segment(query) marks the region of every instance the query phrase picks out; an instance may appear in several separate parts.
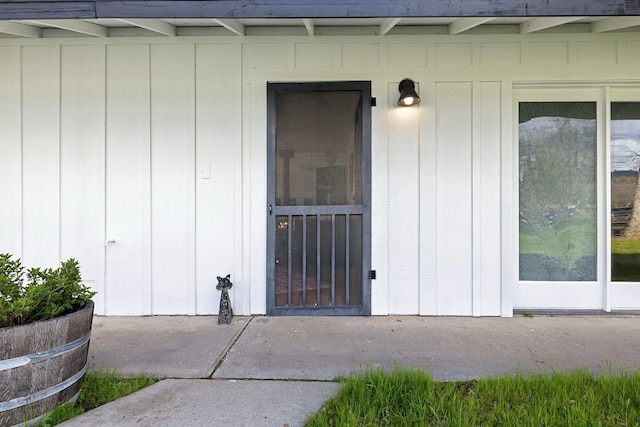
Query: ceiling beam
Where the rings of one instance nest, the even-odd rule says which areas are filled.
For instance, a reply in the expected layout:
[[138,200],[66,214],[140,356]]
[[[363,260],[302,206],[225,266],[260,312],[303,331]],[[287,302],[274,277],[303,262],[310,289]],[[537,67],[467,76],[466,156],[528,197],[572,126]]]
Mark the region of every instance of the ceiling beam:
[[37,27],[8,21],[0,21],[0,33],[23,37],[36,38],[42,38],[42,29]]
[[138,27],[164,35],[169,36],[176,36],[177,30],[175,26],[159,20],[155,19],[119,19],[119,21]]
[[108,37],[108,28],[103,26],[78,20],[64,19],[57,19],[55,20],[28,20],[24,22],[33,23],[39,25],[43,25],[48,27],[61,29],[91,36],[102,37]]
[[244,36],[245,34],[245,27],[242,23],[235,19],[213,19],[213,21],[227,29],[231,31],[237,35]]
[[379,31],[380,35],[384,35],[386,34],[401,21],[402,18],[385,18],[381,24],[380,23],[380,27]]
[[[95,0],[96,14],[98,18],[134,17],[139,18],[211,18],[234,19],[269,18],[343,18],[432,17],[539,17],[566,16],[613,16],[640,15],[640,0],[527,0],[525,8],[521,0],[428,0],[406,0],[400,1],[378,0],[359,1],[329,0],[172,0]],[[41,3],[30,2],[33,8]],[[13,3],[1,3],[12,5],[23,3]]]
[[465,18],[460,18],[448,25],[449,34],[453,35],[461,33],[469,30],[472,28],[476,27],[493,20],[496,19],[492,17],[474,18],[469,17]]
[[622,17],[617,17],[609,18],[591,23],[591,32],[596,33],[611,31],[627,28],[635,26],[640,26],[640,17],[636,16],[626,16]]
[[313,20],[314,19],[303,19],[303,22],[307,31],[309,36],[314,36],[315,32],[315,26]]
[[527,34],[537,32],[546,29],[562,25],[579,20],[585,18],[582,16],[578,17],[545,17],[535,18],[525,22],[521,23],[519,27],[521,34]]

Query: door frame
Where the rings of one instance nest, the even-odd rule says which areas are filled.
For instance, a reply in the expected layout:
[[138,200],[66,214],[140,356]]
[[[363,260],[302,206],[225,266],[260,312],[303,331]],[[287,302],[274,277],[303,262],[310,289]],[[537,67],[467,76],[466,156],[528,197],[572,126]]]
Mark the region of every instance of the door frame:
[[537,310],[604,310],[607,306],[607,284],[605,271],[608,272],[606,245],[608,221],[605,213],[607,192],[605,174],[607,151],[605,129],[605,99],[603,86],[577,87],[568,85],[558,87],[538,86],[513,88],[513,138],[514,150],[513,163],[515,167],[513,179],[515,215],[519,215],[519,102],[592,102],[596,103],[596,188],[597,193],[596,226],[596,246],[597,254],[596,261],[597,273],[595,281],[578,282],[562,281],[521,281],[519,275],[519,217],[514,217],[515,284],[512,288],[512,301],[514,310],[530,309]]
[[[267,225],[266,248],[266,311],[268,316],[279,315],[371,315],[371,279],[369,273],[371,269],[371,148],[372,126],[371,103],[371,81],[314,81],[312,82],[267,82],[267,195],[266,218]],[[275,307],[275,234],[277,213],[272,212],[276,206],[275,195],[276,135],[276,94],[280,92],[302,92],[305,91],[360,91],[362,95],[362,172],[363,176],[362,197],[362,284],[362,304],[350,306],[308,307]]]
[[[605,311],[618,311],[622,312],[630,310],[637,311],[640,306],[640,282],[617,282],[612,280],[611,272],[613,267],[611,257],[611,226],[608,222],[607,227],[606,251],[607,249],[607,268],[606,283],[607,287]],[[606,122],[607,154],[607,179],[606,188],[611,189],[610,151],[611,123],[611,104],[618,102],[629,102],[640,103],[640,85],[636,84],[632,85],[613,85],[605,87],[606,93]],[[607,212],[611,212],[611,199],[607,192]]]

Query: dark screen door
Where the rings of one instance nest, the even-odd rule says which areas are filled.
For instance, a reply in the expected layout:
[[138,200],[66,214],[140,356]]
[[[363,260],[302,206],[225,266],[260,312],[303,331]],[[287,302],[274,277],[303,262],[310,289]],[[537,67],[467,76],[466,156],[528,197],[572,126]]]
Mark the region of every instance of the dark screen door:
[[268,157],[267,270],[267,314],[272,315],[366,315],[370,313],[370,186],[371,95],[370,82],[317,82],[313,83],[268,83]]

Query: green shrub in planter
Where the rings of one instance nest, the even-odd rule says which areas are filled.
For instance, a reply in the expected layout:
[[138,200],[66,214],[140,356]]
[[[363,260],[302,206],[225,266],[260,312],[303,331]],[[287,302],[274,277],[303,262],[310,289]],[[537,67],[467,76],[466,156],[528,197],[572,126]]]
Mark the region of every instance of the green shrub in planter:
[[86,371],[94,305],[91,299],[95,293],[82,284],[77,261],[72,259],[64,262],[56,269],[24,268],[19,259],[14,260],[10,254],[0,254],[0,385],[0,425],[32,424],[58,405],[75,400],[79,395],[83,377]]
[[25,268],[19,259],[12,259],[12,254],[0,254],[0,328],[26,324],[42,320],[50,319],[76,311],[86,306],[96,294],[82,283],[78,263],[75,259],[70,259],[64,262],[56,269]]

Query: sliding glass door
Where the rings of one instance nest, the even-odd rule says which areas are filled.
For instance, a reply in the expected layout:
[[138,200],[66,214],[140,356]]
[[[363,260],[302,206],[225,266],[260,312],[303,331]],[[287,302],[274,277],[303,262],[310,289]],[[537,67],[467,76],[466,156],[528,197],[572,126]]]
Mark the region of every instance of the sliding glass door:
[[516,89],[515,115],[517,119],[515,141],[517,149],[517,196],[518,216],[517,243],[518,277],[513,293],[514,309],[587,310],[615,311],[640,308],[640,188],[638,179],[640,166],[640,89],[626,88],[608,88],[604,86],[572,89]]
[[531,90],[521,92],[517,101],[518,204],[518,281],[514,295],[514,307],[536,309],[601,309],[604,303],[602,234],[603,228],[602,179],[603,141],[601,129],[602,107],[599,90]]

